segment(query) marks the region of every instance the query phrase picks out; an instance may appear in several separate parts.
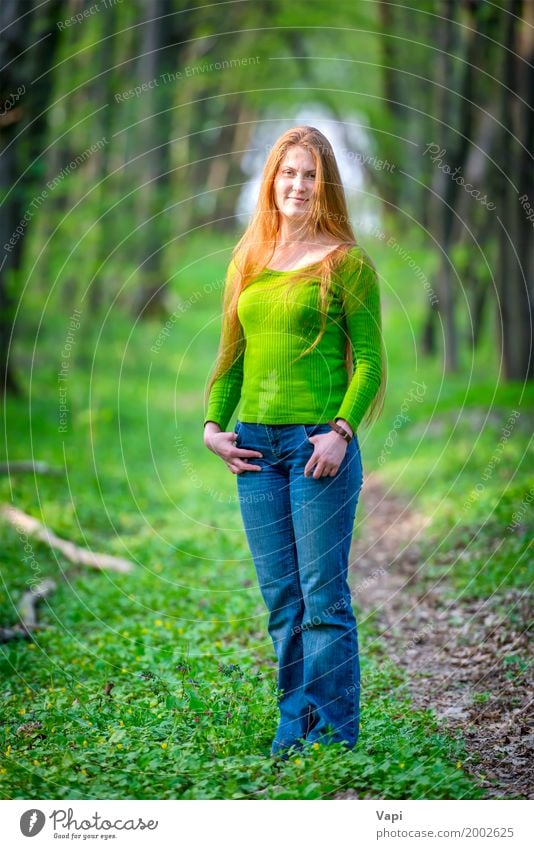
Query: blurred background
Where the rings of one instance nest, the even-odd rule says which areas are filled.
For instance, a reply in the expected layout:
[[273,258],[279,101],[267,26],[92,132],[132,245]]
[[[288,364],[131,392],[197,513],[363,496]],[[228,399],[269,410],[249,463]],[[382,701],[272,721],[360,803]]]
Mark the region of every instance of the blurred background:
[[[203,445],[204,393],[217,350],[224,276],[230,253],[250,218],[265,157],[280,133],[301,123],[317,127],[333,142],[357,237],[378,266],[389,377],[382,419],[359,434],[368,486],[362,493],[355,536],[366,552],[353,563],[374,707],[365,720],[376,749],[362,754],[366,792],[391,798],[525,793],[511,772],[482,764],[482,719],[478,754],[462,755],[438,736],[425,704],[412,727],[399,727],[386,759],[385,744],[407,649],[438,635],[407,613],[425,597],[430,620],[454,605],[453,625],[469,620],[472,645],[491,644],[487,615],[518,630],[488,656],[488,669],[461,693],[465,723],[486,704],[511,710],[501,686],[523,687],[527,670],[520,645],[532,572],[533,431],[532,342],[534,189],[533,118],[534,3],[524,0],[422,0],[398,4],[377,0],[248,0],[211,4],[188,0],[3,0],[0,11],[0,385],[3,396],[2,499],[79,546],[125,558],[136,567],[126,576],[80,569],[41,539],[31,543],[31,563],[19,521],[3,521],[1,610],[5,641],[6,699],[13,714],[3,750],[18,751],[18,765],[4,767],[8,796],[86,795],[89,780],[96,796],[236,797],[271,785],[252,760],[245,781],[206,769],[214,756],[236,760],[243,775],[243,721],[267,745],[276,705],[249,704],[238,687],[259,686],[215,665],[219,652],[248,675],[273,666],[272,648],[266,640],[265,618],[240,520],[233,475]],[[53,579],[57,585],[39,615],[41,631],[21,629],[20,602],[32,569],[35,580]],[[420,540],[417,521],[391,547],[391,499],[399,499],[430,528]],[[164,742],[178,739],[182,757],[198,758],[207,771],[201,780],[188,760],[173,770],[175,785],[160,768]],[[44,726],[62,724],[64,743],[14,734],[22,715]],[[405,596],[395,559],[409,547],[410,602],[393,614],[386,600]],[[331,762],[309,790],[311,799],[355,784],[353,774],[341,774],[330,791]],[[401,658],[388,679],[384,632]],[[93,711],[102,698],[108,720],[95,733]],[[288,772],[284,791],[299,799],[296,778]],[[419,668],[439,667],[435,655],[418,660]],[[80,716],[71,718],[73,687]]]

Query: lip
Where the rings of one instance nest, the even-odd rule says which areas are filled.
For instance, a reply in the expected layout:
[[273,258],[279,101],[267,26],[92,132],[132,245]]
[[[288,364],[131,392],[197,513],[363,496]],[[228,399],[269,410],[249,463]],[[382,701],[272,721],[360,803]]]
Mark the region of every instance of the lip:
[[291,197],[287,198],[298,202],[301,203],[305,202],[308,199],[293,197],[289,196]]

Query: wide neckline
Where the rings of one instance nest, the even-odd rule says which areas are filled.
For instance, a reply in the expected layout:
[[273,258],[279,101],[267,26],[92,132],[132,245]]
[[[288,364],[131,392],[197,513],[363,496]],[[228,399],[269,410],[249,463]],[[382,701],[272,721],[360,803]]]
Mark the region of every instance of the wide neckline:
[[[333,250],[320,259],[314,262],[304,266],[292,269],[286,270],[279,270],[268,267],[265,267],[264,270],[272,273],[281,274],[288,274],[293,273],[317,266],[325,259],[335,253],[342,245],[337,245]],[[352,248],[347,249],[350,251]],[[352,247],[357,247],[356,245]]]

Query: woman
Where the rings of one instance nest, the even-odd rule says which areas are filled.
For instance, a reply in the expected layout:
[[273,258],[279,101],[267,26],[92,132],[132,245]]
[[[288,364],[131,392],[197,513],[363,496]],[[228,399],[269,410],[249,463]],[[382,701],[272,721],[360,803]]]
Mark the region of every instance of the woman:
[[[241,512],[261,591],[269,613],[268,628],[278,660],[279,722],[270,753],[286,757],[291,746],[298,748],[316,742],[340,742],[352,749],[358,738],[360,681],[357,630],[347,578],[349,552],[357,502],[363,479],[357,429],[366,413],[370,419],[383,401],[384,374],[379,290],[375,267],[356,241],[348,217],[345,196],[331,144],[316,128],[304,126],[289,130],[276,141],[265,163],[257,207],[250,224],[234,250],[226,278],[223,324],[218,360],[210,381],[203,442],[236,474]],[[234,433],[225,429],[239,400],[239,414]]]

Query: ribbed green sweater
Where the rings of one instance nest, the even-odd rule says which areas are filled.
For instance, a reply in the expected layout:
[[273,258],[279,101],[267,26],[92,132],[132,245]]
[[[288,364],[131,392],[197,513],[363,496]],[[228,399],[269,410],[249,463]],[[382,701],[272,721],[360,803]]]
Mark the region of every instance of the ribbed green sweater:
[[[241,293],[238,304],[238,315],[245,343],[231,367],[215,381],[211,389],[204,421],[215,421],[224,432],[239,400],[238,418],[245,422],[271,424],[320,424],[334,418],[344,418],[356,431],[379,387],[381,375],[381,323],[380,296],[376,270],[363,248],[357,246],[350,249],[333,274],[332,293],[328,307],[325,331],[318,345],[301,359],[295,359],[314,341],[321,324],[318,302],[319,280],[316,267],[307,280],[292,282],[293,271],[275,271],[265,268]],[[345,362],[345,347],[347,336],[352,344],[353,375],[349,382]]]

